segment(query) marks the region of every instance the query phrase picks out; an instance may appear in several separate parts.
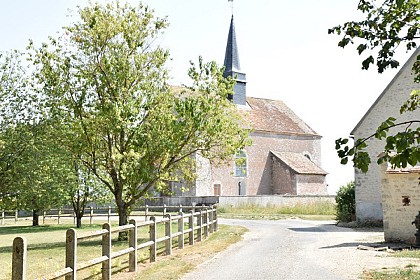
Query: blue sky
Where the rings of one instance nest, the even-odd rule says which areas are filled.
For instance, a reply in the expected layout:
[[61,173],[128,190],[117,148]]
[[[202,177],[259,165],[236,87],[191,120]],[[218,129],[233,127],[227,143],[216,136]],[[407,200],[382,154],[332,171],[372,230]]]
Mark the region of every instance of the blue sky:
[[[351,20],[362,18],[356,9],[358,0],[258,0],[234,0],[234,15],[241,66],[242,70],[247,74],[247,92],[249,96],[282,100],[310,126],[322,136],[322,166],[329,174],[327,178],[330,193],[335,193],[339,186],[345,184],[354,178],[352,165],[341,166],[334,150],[334,140],[340,137],[346,137],[397,72],[394,70],[378,75],[373,67],[370,71],[361,71],[361,59],[354,49],[340,49],[337,44],[339,37],[327,34],[328,28]],[[159,43],[170,50],[171,56],[170,66],[173,84],[188,83],[187,72],[190,60],[196,60],[200,54],[207,61],[214,60],[222,65],[232,9],[228,0],[147,0],[142,2],[151,6],[159,17],[167,16],[170,24],[164,35],[159,39]],[[75,11],[77,5],[86,5],[89,1],[81,0],[16,0],[3,2],[0,12],[0,51],[25,48],[30,37],[37,44],[47,40],[48,35],[54,35],[74,19],[68,17],[69,9]],[[403,65],[409,54],[402,53],[398,57]],[[139,1],[126,0],[132,4]]]

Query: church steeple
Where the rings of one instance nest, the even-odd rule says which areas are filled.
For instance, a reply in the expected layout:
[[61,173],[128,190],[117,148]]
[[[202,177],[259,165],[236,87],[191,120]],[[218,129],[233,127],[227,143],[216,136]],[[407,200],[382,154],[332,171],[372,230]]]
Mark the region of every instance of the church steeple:
[[[225,69],[223,75],[225,78],[231,76],[236,82],[234,89],[233,102],[239,105],[246,105],[246,75],[241,71],[238,51],[236,39],[236,35],[233,16],[232,14],[226,48],[224,64]],[[228,98],[232,99],[232,95]]]

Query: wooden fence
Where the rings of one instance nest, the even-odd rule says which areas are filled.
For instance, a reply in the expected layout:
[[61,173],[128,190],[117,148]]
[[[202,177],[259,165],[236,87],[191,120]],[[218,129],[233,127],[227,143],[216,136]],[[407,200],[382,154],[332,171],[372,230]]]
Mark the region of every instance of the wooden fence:
[[[65,268],[46,276],[39,278],[48,280],[57,279],[63,277],[67,280],[76,280],[77,272],[98,264],[102,264],[102,279],[106,280],[111,279],[111,260],[129,254],[129,272],[137,272],[137,251],[143,248],[149,247],[150,254],[149,257],[150,262],[155,262],[157,255],[157,244],[161,242],[165,242],[165,255],[172,255],[173,239],[177,238],[179,249],[183,249],[187,235],[189,245],[194,245],[195,240],[201,242],[203,235],[206,239],[209,234],[217,231],[218,225],[216,208],[211,207],[197,212],[193,210],[188,214],[180,213],[174,216],[166,213],[164,218],[157,218],[152,216],[149,221],[138,222],[132,219],[128,225],[111,228],[109,223],[103,224],[102,229],[96,231],[80,234],[74,229],[67,230],[66,235],[66,247]],[[27,247],[27,243],[24,237],[16,237],[13,242],[12,271],[12,280],[21,280],[26,279]],[[102,236],[102,256],[83,262],[78,262],[77,257],[77,246],[79,241]],[[112,251],[112,246],[111,233],[129,232],[129,243],[128,248],[115,252]],[[137,230],[142,227],[149,227],[149,240],[145,242],[138,244]],[[164,236],[159,237],[157,233],[157,224],[164,224],[165,228]],[[177,231],[173,232],[172,223],[177,223]],[[184,219],[188,219],[187,224]]]
[[[129,217],[143,217],[146,221],[151,215],[156,216],[156,212],[161,212],[163,217],[168,213],[177,213],[191,210],[198,211],[199,209],[204,210],[209,206],[184,206],[186,205],[169,206],[164,204],[161,206],[153,206],[145,205],[145,206],[132,209]],[[112,217],[119,217],[116,208],[110,207],[101,207],[95,208],[91,207],[87,207],[84,212],[83,220],[89,219],[89,225],[93,224],[95,218],[102,220],[106,219],[109,224]],[[40,217],[44,225],[47,219],[56,219],[59,225],[63,219],[73,219],[73,223],[76,224],[76,216],[72,208],[65,208],[63,209],[53,209],[42,211]],[[0,215],[0,225],[4,225],[6,219],[14,220],[16,224],[20,218],[28,218],[28,215],[19,215],[19,210],[6,210],[2,209]]]
[[18,210],[6,210],[2,209],[1,212],[0,220],[0,224],[3,225],[5,224],[5,219],[14,219],[15,223],[18,221]]

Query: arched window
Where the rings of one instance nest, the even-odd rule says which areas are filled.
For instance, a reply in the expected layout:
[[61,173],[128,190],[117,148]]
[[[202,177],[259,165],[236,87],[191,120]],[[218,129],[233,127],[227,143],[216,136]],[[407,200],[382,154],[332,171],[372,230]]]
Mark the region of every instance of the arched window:
[[235,156],[235,177],[246,177],[247,175],[247,156],[245,152],[243,151],[239,151]]

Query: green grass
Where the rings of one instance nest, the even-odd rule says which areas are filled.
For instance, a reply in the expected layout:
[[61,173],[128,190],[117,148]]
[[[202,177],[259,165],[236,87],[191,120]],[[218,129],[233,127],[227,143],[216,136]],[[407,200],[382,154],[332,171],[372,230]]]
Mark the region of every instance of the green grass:
[[[71,224],[63,225],[44,225],[33,228],[24,221],[19,221],[17,225],[10,225],[0,226],[0,279],[11,279],[12,240],[17,236],[26,237],[28,246],[27,279],[40,278],[65,267],[65,238],[66,230],[75,226]],[[184,250],[177,250],[177,237],[173,241],[173,251],[177,253],[172,256],[164,257],[164,242],[158,243],[158,262],[150,265],[148,260],[149,254],[148,247],[138,251],[138,257],[143,273],[154,274],[160,274],[158,266],[168,266],[172,270],[176,270],[178,275],[193,269],[197,264],[206,260],[208,254],[223,250],[230,244],[239,240],[245,229],[237,227],[228,227],[220,225],[220,230],[209,237],[205,242],[200,242],[193,246],[187,246],[188,237],[185,238],[186,245]],[[78,263],[101,256],[101,237],[79,242],[78,247]],[[78,279],[100,279],[101,267],[97,265],[78,273]],[[128,270],[128,254],[113,260],[113,273]],[[118,235],[113,234],[112,251],[114,252],[128,247],[128,243],[117,241]],[[139,243],[144,242],[148,236],[149,227],[143,227],[138,229]],[[77,229],[77,234],[100,229],[101,224],[90,225],[84,225],[82,229]],[[158,225],[158,237],[164,236],[164,225]],[[173,230],[177,230],[177,224],[173,223]],[[166,262],[160,264],[160,257]],[[155,279],[166,279],[159,276]],[[194,257],[188,256],[189,251]],[[177,262],[179,258],[183,260]]]
[[327,202],[316,202],[318,203],[302,204],[297,204],[291,207],[270,205],[264,207],[251,204],[246,204],[235,207],[230,206],[226,207],[218,207],[218,216],[225,218],[252,219],[267,219],[272,220],[292,218],[297,218],[317,220],[331,220],[335,218],[335,204]]
[[[413,264],[408,264],[405,268],[399,269],[391,269],[387,270],[385,269],[372,271],[368,271],[364,273],[364,279],[369,279],[376,280],[380,279],[395,280],[405,279],[410,280],[420,280],[420,272],[418,267]],[[401,250],[403,251],[398,251],[390,254],[392,257],[420,259],[420,250]]]
[[420,280],[420,272],[415,270],[411,268],[413,266],[410,266],[403,269],[396,269],[398,270],[393,269],[388,271],[383,270],[381,271],[376,271],[366,272],[364,276],[364,279],[371,280],[377,280],[381,279],[388,280]]

